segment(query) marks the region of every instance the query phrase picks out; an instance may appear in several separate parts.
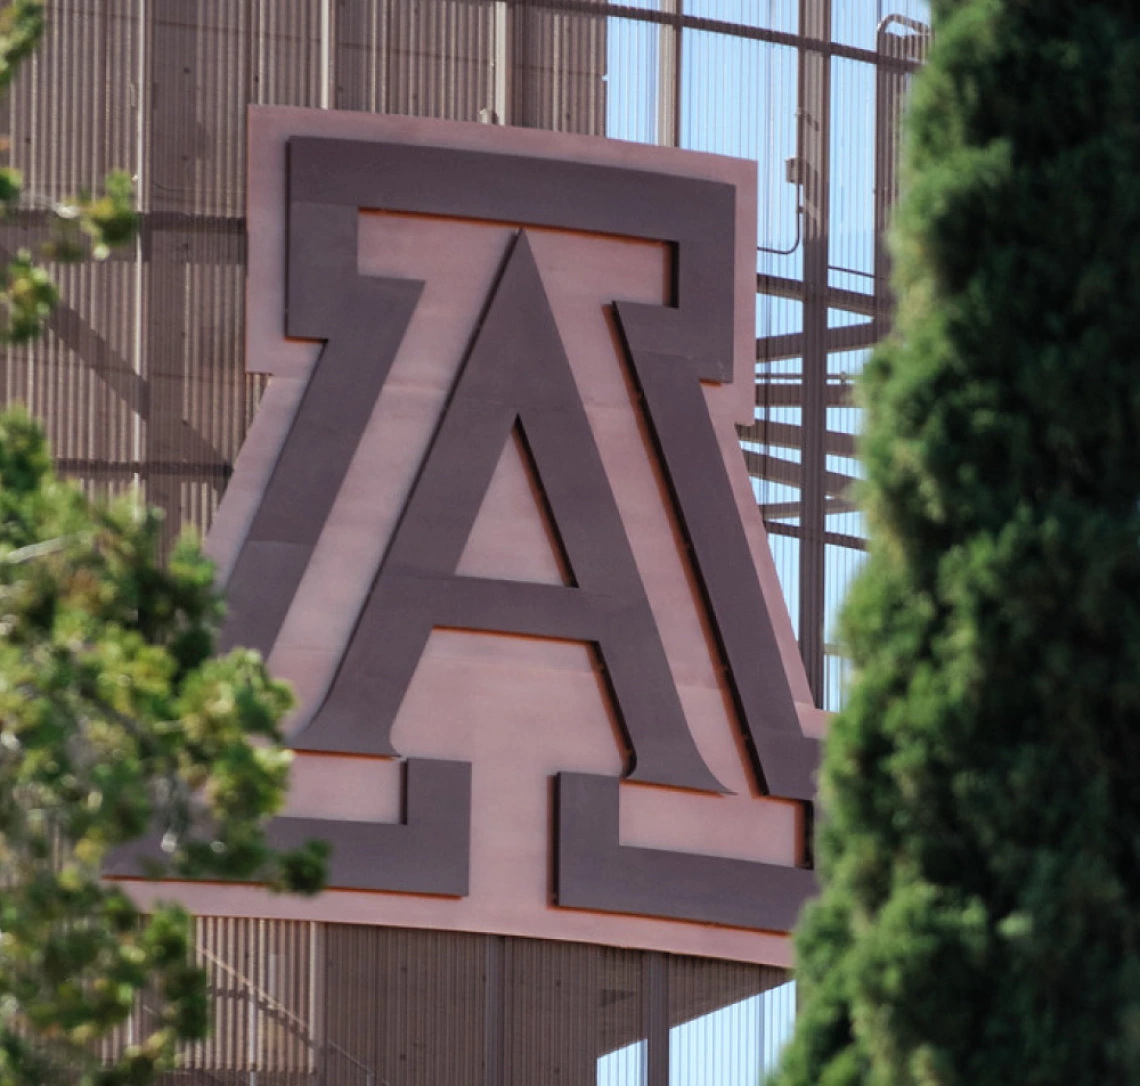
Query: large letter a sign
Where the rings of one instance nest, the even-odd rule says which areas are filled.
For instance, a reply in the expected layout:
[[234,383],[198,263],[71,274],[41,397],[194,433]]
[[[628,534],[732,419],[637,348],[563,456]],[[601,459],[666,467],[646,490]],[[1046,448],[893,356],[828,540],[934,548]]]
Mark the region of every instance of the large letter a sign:
[[272,375],[209,542],[229,583],[228,643],[258,647],[301,696],[291,741],[298,753],[293,801],[274,829],[281,840],[323,836],[335,845],[332,884],[380,921],[579,937],[586,921],[617,927],[606,937],[666,947],[696,945],[669,934],[710,924],[756,932],[788,931],[812,885],[805,843],[817,753],[809,697],[732,426],[747,419],[751,401],[753,176],[746,163],[491,127],[269,110],[251,114],[250,369]]

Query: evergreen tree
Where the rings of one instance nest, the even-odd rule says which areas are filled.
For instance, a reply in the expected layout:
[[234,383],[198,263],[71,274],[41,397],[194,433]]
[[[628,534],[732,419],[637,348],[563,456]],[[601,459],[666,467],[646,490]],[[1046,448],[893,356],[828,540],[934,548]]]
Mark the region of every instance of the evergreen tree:
[[[277,725],[292,701],[286,687],[270,678],[258,654],[240,649],[216,659],[213,642],[224,607],[213,586],[213,566],[190,540],[181,542],[167,562],[159,562],[160,516],[128,502],[108,508],[90,504],[75,486],[56,479],[42,433],[29,418],[13,411],[0,417],[0,1085],[12,1086],[144,1084],[171,1063],[178,1043],[203,1037],[207,1026],[206,976],[192,963],[189,917],[179,906],[158,906],[144,918],[121,888],[100,879],[109,852],[153,832],[163,841],[153,874],[264,881],[279,889],[315,893],[324,878],[324,846],[311,844],[292,853],[276,854],[265,842],[264,824],[283,804],[290,758]],[[126,1018],[143,990],[157,1027],[128,1048],[101,1045]]]
[[894,241],[899,321],[891,340],[874,354],[863,381],[870,558],[845,607],[845,638],[857,671],[848,706],[832,724],[822,773],[821,898],[806,913],[796,939],[803,1010],[777,1077],[778,1086],[1105,1084],[1140,1082],[1140,401],[1140,6],[1129,0],[935,0],[935,40],[928,68],[916,79],[908,123],[905,193]]

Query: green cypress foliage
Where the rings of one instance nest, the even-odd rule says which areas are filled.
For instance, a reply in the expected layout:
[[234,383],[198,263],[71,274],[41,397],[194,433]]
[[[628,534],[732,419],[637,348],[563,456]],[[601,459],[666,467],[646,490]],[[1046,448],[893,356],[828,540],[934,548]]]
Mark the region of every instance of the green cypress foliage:
[[775,1078],[779,1086],[1108,1084],[1140,1081],[1140,317],[1140,6],[1133,0],[943,0],[935,5],[935,40],[929,67],[916,81],[908,123],[905,195],[894,239],[899,323],[866,371],[865,500],[872,538],[869,560],[845,607],[845,638],[858,674],[846,710],[832,723],[822,780],[821,899],[806,913],[797,937],[802,1007],[795,1037]]

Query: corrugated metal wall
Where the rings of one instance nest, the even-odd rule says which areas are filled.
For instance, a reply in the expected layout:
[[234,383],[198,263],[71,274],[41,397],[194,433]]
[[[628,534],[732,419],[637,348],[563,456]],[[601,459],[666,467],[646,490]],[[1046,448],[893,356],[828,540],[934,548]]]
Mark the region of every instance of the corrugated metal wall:
[[760,164],[756,422],[741,437],[814,690],[822,706],[835,708],[842,697],[833,621],[845,585],[862,558],[862,527],[849,495],[858,418],[850,383],[890,319],[883,232],[897,191],[898,130],[907,82],[928,47],[925,0],[472,0],[50,0],[49,37],[3,104],[13,163],[25,171],[29,210],[0,230],[0,246],[9,251],[42,235],[46,208],[117,165],[135,174],[144,224],[138,245],[103,266],[61,269],[64,300],[44,341],[0,359],[0,401],[23,401],[46,422],[63,468],[98,494],[138,490],[165,510],[170,535],[186,524],[207,529],[258,401],[263,380],[243,373],[245,106],[252,103],[332,107],[536,126],[755,157]]
[[[43,342],[4,354],[0,398],[24,403],[45,421],[62,468],[101,494],[137,488],[165,511],[170,536],[187,523],[206,531],[258,402],[262,381],[243,372],[245,114],[247,103],[327,106],[472,120],[513,113],[525,123],[571,131],[603,131],[605,18],[528,9],[507,20],[506,4],[482,0],[53,0],[46,43],[22,73],[4,106],[13,163],[25,173],[30,212],[0,230],[0,245],[9,252],[43,237],[46,207],[78,191],[115,166],[135,175],[143,226],[139,243],[104,266],[58,269],[64,299]],[[509,56],[514,78],[505,80]]]
[[[182,1051],[179,1070],[165,1077],[166,1086],[384,1086],[711,1086],[754,1086],[773,1063],[794,1019],[794,991],[782,969],[589,945],[472,934],[302,922],[207,917],[196,920],[196,955],[208,972],[214,1019],[210,1039]],[[121,1045],[144,1036],[157,1023],[154,997],[146,997],[116,1040]]]

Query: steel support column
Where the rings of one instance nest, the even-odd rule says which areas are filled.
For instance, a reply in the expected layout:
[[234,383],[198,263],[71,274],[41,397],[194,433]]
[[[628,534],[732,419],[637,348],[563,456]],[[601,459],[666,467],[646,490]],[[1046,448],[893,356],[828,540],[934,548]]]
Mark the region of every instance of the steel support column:
[[665,956],[656,952],[645,955],[642,965],[644,1032],[647,1042],[645,1078],[646,1086],[669,1086],[670,1081],[669,1054],[670,1022],[668,999],[668,973]]
[[[801,533],[799,580],[799,640],[813,696],[821,706],[824,684],[824,659],[826,487],[828,276],[831,62],[827,51],[801,49],[799,55],[799,155],[803,181],[804,290],[803,295],[803,357]],[[805,38],[831,42],[831,0],[799,0],[800,35]]]
[[657,120],[656,143],[667,146],[680,146],[681,130],[681,70],[683,39],[683,30],[681,20],[683,13],[683,0],[662,0],[661,6],[663,11],[676,17],[672,24],[662,23],[659,28],[657,87]]
[[[149,181],[144,198],[148,211],[181,213],[193,210],[188,192],[193,182],[198,142],[197,107],[201,92],[198,83],[198,36],[202,21],[201,0],[191,0],[174,10],[155,7],[149,32],[149,74],[153,105]],[[183,233],[161,232],[152,237],[145,269],[148,320],[144,340],[144,355],[149,393],[143,458],[148,462],[175,464],[185,459],[183,416],[187,325],[186,270],[189,246]],[[155,475],[147,479],[146,501],[164,512],[163,543],[168,548],[177,536],[182,524],[182,480],[177,473]]]

